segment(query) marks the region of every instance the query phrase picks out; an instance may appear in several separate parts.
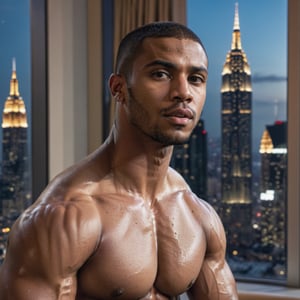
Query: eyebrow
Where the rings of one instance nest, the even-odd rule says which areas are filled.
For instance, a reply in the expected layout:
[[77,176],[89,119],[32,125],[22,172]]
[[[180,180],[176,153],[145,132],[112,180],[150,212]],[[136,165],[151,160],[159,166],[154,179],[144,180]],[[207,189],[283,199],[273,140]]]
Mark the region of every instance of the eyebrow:
[[[161,60],[155,60],[145,65],[146,68],[149,67],[160,65],[160,66],[171,69],[176,69],[177,67],[177,65],[173,63],[167,61]],[[198,67],[199,66],[193,66],[189,69],[194,73],[203,73],[208,74],[208,71],[206,67],[202,66]]]

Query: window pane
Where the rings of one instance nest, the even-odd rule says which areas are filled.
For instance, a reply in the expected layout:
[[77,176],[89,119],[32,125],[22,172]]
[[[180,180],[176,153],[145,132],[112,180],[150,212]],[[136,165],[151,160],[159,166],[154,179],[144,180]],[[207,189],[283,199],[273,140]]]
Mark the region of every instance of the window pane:
[[[287,105],[287,0],[263,0],[240,1],[236,6],[236,1],[210,0],[187,0],[188,26],[196,32],[203,41],[209,56],[209,74],[206,103],[199,128],[188,144],[181,147],[176,147],[172,161],[173,166],[183,174],[196,193],[214,206],[222,219],[228,239],[227,258],[236,277],[255,279],[286,280],[286,237],[287,153],[286,111]],[[208,146],[195,148],[195,139]]]
[[18,1],[13,0],[0,2],[0,36],[1,40],[0,49],[1,54],[0,59],[1,64],[0,73],[0,99],[2,114],[1,122],[2,126],[0,134],[1,145],[0,196],[0,263],[5,255],[5,246],[8,233],[12,224],[19,215],[31,202],[31,152],[30,148],[31,142],[31,136],[30,132],[31,122],[31,71],[30,67],[31,63],[30,58],[30,5],[29,0]]

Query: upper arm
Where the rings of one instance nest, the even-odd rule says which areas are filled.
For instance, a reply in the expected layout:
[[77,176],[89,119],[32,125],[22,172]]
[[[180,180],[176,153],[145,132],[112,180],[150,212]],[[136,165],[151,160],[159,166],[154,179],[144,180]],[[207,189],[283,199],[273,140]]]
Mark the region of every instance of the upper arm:
[[205,215],[202,215],[202,222],[205,229],[207,240],[205,257],[199,274],[197,280],[188,293],[191,299],[212,300],[234,300],[238,299],[235,280],[225,258],[226,246],[226,239],[224,229],[220,219],[217,214],[211,206],[205,203],[207,209]]
[[97,246],[101,230],[99,216],[96,215],[95,210],[89,202],[77,201],[70,201],[65,203],[58,202],[53,204],[41,205],[31,209],[30,212],[24,214],[15,225],[11,233],[6,257],[0,273],[0,296],[5,295],[3,300],[10,299],[26,300],[41,299],[75,299],[76,289],[77,284],[76,279],[76,274],[79,269],[93,252]]

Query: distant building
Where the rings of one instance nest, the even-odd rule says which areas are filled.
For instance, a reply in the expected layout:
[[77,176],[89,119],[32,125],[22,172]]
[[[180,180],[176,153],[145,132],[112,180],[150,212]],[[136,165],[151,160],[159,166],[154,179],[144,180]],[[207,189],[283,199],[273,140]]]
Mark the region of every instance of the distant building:
[[250,67],[248,63],[246,55],[242,48],[239,19],[238,4],[235,7],[234,23],[231,49],[227,54],[222,73],[221,100],[221,126],[222,130],[221,137],[221,186],[222,208],[222,220],[224,224],[227,235],[229,253],[233,253],[237,255],[242,253],[242,249],[246,250],[251,241],[252,197],[252,109],[252,92]]
[[192,133],[190,138],[188,142],[182,145],[178,145],[174,146],[174,150],[171,163],[171,166],[179,172],[185,179],[190,186],[193,192],[199,197],[206,200],[207,196],[207,133],[204,128],[204,124],[203,120],[200,120],[195,128]]
[[286,219],[287,181],[287,122],[278,121],[272,125],[268,125],[263,133],[260,146],[261,164],[261,191],[260,195],[261,213],[260,222],[258,223],[260,234],[260,239],[259,243],[263,251],[270,254],[269,260],[280,261],[280,257],[286,257],[285,246],[286,239],[285,235],[286,229]]
[[13,220],[20,214],[29,203],[31,199],[31,195],[29,168],[28,145],[28,127],[25,104],[19,92],[19,86],[17,78],[15,61],[13,61],[12,74],[10,82],[10,91],[4,105],[2,123],[2,130],[3,134],[2,141],[2,155],[0,195],[0,215],[4,216],[5,218]]

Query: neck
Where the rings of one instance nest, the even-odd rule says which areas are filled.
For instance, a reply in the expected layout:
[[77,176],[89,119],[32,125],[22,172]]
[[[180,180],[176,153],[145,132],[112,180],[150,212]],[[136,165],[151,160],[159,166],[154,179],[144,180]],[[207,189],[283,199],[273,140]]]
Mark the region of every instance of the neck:
[[169,165],[173,150],[173,146],[164,146],[143,135],[129,134],[123,135],[114,126],[107,142],[112,148],[112,172],[117,185],[129,192],[136,193],[143,197],[145,199],[156,199],[165,190],[167,181],[167,174]]

